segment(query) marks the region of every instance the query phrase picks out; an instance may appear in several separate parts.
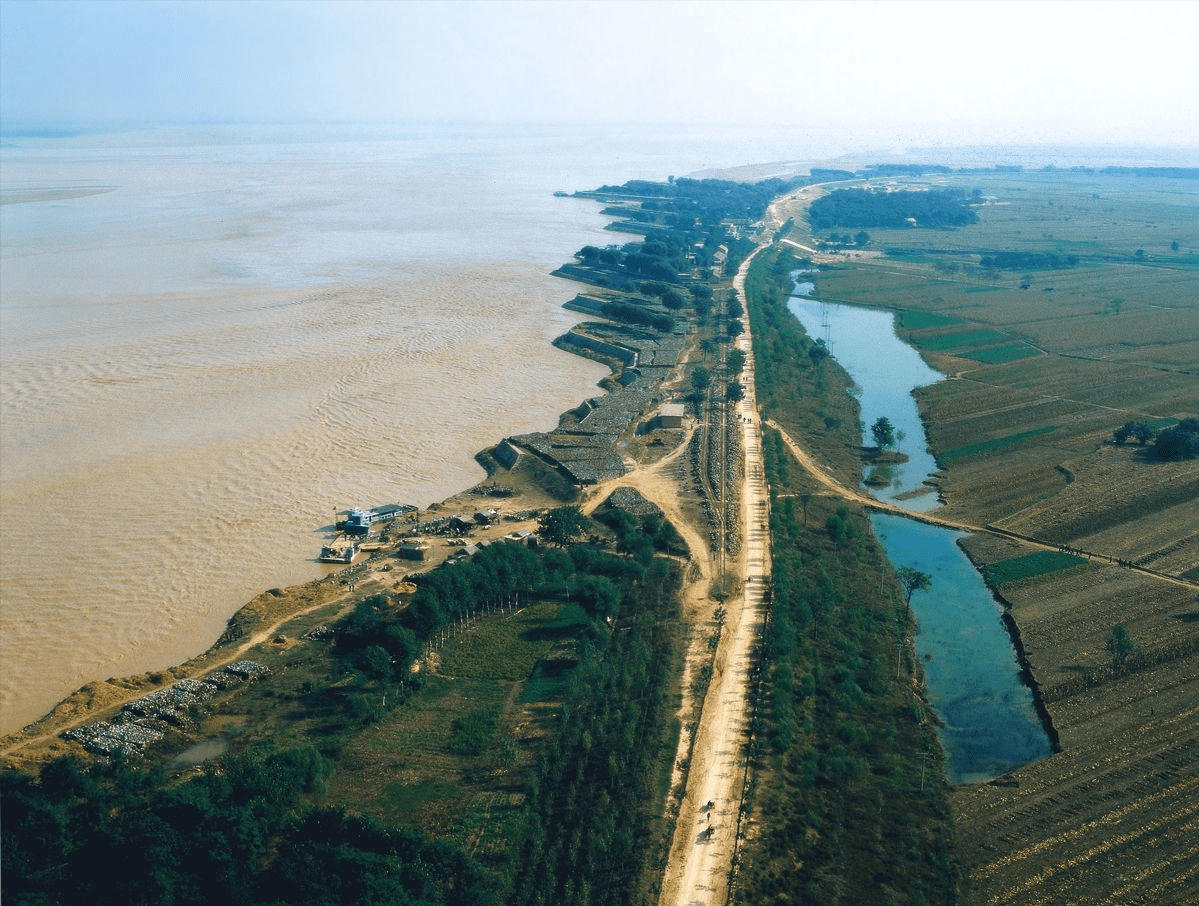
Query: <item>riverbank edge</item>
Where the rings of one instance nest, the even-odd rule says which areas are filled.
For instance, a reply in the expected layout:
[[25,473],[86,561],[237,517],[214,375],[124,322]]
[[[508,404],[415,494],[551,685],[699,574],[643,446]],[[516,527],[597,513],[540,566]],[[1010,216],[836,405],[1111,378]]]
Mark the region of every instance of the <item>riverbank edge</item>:
[[[285,587],[268,589],[241,606],[228,618],[220,636],[201,652],[179,664],[129,675],[89,681],[64,697],[43,715],[19,729],[0,737],[0,758],[7,760],[11,752],[44,737],[57,736],[66,729],[101,718],[131,700],[167,687],[180,680],[194,678],[215,668],[228,653],[232,643],[250,636],[259,628],[284,622],[315,606],[331,606],[340,598],[336,593],[339,588],[332,580],[337,574],[332,574]],[[628,366],[617,359],[563,339],[586,324],[580,321],[549,345],[609,367],[609,373],[595,383],[601,397],[610,397],[622,389],[621,376]],[[477,482],[427,506],[426,512],[444,511],[452,500],[483,489],[504,466],[494,452],[509,439],[505,436],[476,452],[473,458],[484,470],[485,476]],[[593,398],[588,397],[559,414],[559,425]],[[559,267],[549,274],[577,284],[578,277],[564,275]],[[560,489],[542,488],[548,497],[562,497]],[[558,465],[538,457],[557,472]],[[426,568],[409,570],[414,573],[434,568],[433,563]]]
[[[972,555],[969,546],[959,539],[955,544],[972,565],[1000,610],[1000,619],[1017,662],[1019,682],[1029,689],[1037,719],[1049,742],[1052,755],[1062,751],[1060,737],[1027,654],[1021,634],[1021,629],[1013,614],[1011,603],[987,577],[985,562]],[[929,368],[941,375],[937,383],[951,379],[912,338],[910,333],[905,337],[899,330],[902,311],[894,306],[869,300],[844,301],[839,299],[838,304],[884,313],[892,317],[892,328],[898,341],[910,347]],[[929,448],[935,468],[922,482],[930,491],[937,493],[939,502],[945,504],[940,485],[947,468],[937,455],[937,451]],[[862,445],[861,452],[864,465],[892,461],[906,462],[909,458],[901,453],[890,454],[877,448]],[[920,402],[919,388],[934,386],[930,384],[912,388],[912,394],[916,401],[916,412],[927,439],[929,429],[929,412]],[[798,276],[818,273],[818,269],[803,269],[793,273],[797,293],[801,285]],[[955,787],[994,782],[997,778],[954,782]],[[811,279],[809,299],[820,301],[817,281]],[[922,512],[914,511],[907,516],[921,522]],[[1018,765],[1000,775],[1000,779],[1023,766]],[[862,485],[873,486],[868,476],[863,476]],[[908,491],[901,497],[909,497],[918,492]]]
[[[964,539],[958,539],[956,545],[972,564],[983,580],[990,594],[1000,608],[1002,622],[1014,651],[1019,669],[1020,681],[1030,690],[1034,709],[1051,746],[1051,754],[1062,753],[1062,744],[1051,713],[1046,703],[1042,688],[1037,679],[1023,641],[1020,625],[1015,618],[1012,604],[988,578],[984,562],[973,555],[968,545],[962,543]],[[1012,770],[1019,770],[1022,765]]]

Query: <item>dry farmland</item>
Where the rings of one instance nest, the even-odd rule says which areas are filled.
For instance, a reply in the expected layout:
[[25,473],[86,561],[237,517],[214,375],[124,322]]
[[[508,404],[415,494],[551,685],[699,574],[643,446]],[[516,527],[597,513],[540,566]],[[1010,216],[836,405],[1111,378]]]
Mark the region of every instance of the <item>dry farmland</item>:
[[[1111,431],[1129,420],[1160,428],[1199,414],[1199,180],[1057,172],[955,174],[935,182],[983,192],[979,224],[951,231],[871,231],[871,246],[890,254],[829,263],[815,279],[823,299],[894,309],[902,331],[948,379],[917,392],[941,474],[945,514],[1082,552],[1072,566],[1008,581],[997,588],[1018,631],[1026,662],[1052,726],[1058,752],[992,783],[956,790],[954,807],[970,902],[980,904],[1179,904],[1199,901],[1199,461],[1157,463],[1134,443],[1114,445]],[[1072,256],[1072,267],[1018,271],[981,267],[980,256],[996,250]],[[968,539],[968,552],[982,566],[1017,563],[1028,547],[992,536]],[[1124,626],[1137,652],[1117,665],[1108,642],[1116,625]]]

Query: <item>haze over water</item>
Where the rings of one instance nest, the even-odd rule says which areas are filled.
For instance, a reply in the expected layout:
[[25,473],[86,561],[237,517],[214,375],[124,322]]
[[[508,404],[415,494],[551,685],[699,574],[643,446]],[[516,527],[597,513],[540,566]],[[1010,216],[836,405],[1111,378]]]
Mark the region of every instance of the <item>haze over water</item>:
[[0,733],[19,729],[85,682],[170,666],[207,649],[239,606],[265,589],[317,578],[327,569],[313,559],[337,509],[387,502],[429,505],[484,477],[472,456],[504,435],[553,427],[560,412],[594,393],[605,368],[553,348],[549,343],[579,319],[560,308],[580,287],[548,275],[583,245],[624,242],[594,202],[553,197],[552,192],[799,156],[795,136],[715,130],[450,127],[433,128],[216,126],[167,128],[49,138],[7,136],[3,145],[0,375]]

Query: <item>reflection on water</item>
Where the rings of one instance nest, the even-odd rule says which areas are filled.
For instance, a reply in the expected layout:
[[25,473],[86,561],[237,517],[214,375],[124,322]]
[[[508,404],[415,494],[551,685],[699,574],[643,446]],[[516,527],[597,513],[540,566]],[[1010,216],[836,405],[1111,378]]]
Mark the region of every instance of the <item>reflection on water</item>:
[[[911,604],[919,624],[915,648],[926,677],[930,701],[941,719],[940,734],[947,756],[947,774],[953,784],[988,780],[1049,754],[1052,748],[1022,675],[998,605],[977,570],[955,542],[961,534],[898,516],[874,513],[870,519],[894,567],[908,566],[932,575],[931,588],[914,593]],[[916,351],[896,337],[890,312],[817,301],[809,297],[815,286],[807,282],[798,284],[789,306],[811,337],[825,340],[836,361],[850,373],[859,389],[865,444],[873,444],[868,427],[884,415],[903,436],[899,450],[909,456],[908,462],[867,467],[862,480],[874,497],[923,513],[940,505],[934,494],[916,495],[936,469],[911,390],[940,380],[942,376],[925,364]]]
[[955,542],[962,534],[898,516],[874,513],[870,519],[894,567],[910,566],[932,576],[930,588],[914,593],[911,604],[919,625],[915,645],[927,682],[930,700],[942,721],[940,733],[947,755],[947,773],[952,783],[978,782],[990,779],[1049,754],[1052,748],[1034,706],[1031,690],[1023,683],[1016,655],[1001,616],[1001,609],[971,562]]
[[917,352],[895,335],[891,312],[818,301],[809,297],[815,284],[799,282],[788,306],[812,338],[824,340],[838,363],[850,374],[859,389],[864,446],[875,444],[868,429],[880,416],[888,419],[896,430],[899,452],[908,458],[906,462],[867,466],[862,479],[873,495],[919,513],[935,509],[940,502],[925,481],[938,470],[934,459],[928,450],[925,431],[911,390],[939,381],[943,375],[926,365]]

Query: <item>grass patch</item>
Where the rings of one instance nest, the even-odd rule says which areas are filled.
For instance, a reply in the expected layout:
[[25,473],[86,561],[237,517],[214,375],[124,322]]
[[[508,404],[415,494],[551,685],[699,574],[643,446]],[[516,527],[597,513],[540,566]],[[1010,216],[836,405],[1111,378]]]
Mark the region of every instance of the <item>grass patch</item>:
[[436,800],[457,795],[460,791],[456,785],[448,782],[434,780],[410,784],[396,783],[388,784],[383,791],[379,805],[384,812],[399,813],[408,813],[413,812]]
[[523,704],[560,699],[564,694],[570,674],[576,664],[574,659],[550,657],[538,662],[529,680],[522,685],[518,701]]
[[503,707],[503,702],[495,702],[492,707],[472,709],[452,722],[448,749],[453,754],[464,757],[476,757],[489,750],[498,724],[498,718]]
[[900,313],[900,325],[904,328],[912,330],[921,330],[952,326],[964,323],[960,318],[928,312],[905,310]]
[[538,602],[512,615],[485,618],[478,627],[453,640],[440,653],[440,672],[448,676],[467,678],[487,678],[517,682],[529,678],[539,660],[548,654],[558,638],[575,634],[579,628],[577,623],[562,624],[563,606],[558,603]]
[[994,330],[977,330],[940,336],[924,338],[920,339],[920,345],[928,349],[939,351],[949,351],[986,346],[1010,342],[1010,335]]
[[967,445],[943,452],[938,456],[945,461],[954,461],[986,454],[1017,445],[1031,438],[1057,431],[1057,425],[1048,425],[1043,427]]
[[1086,564],[1087,560],[1070,554],[1052,551],[1039,551],[1003,560],[985,567],[987,581],[994,586],[1020,581]]
[[1000,364],[1040,356],[1042,351],[1023,342],[996,347],[959,353],[961,357],[987,364]]

